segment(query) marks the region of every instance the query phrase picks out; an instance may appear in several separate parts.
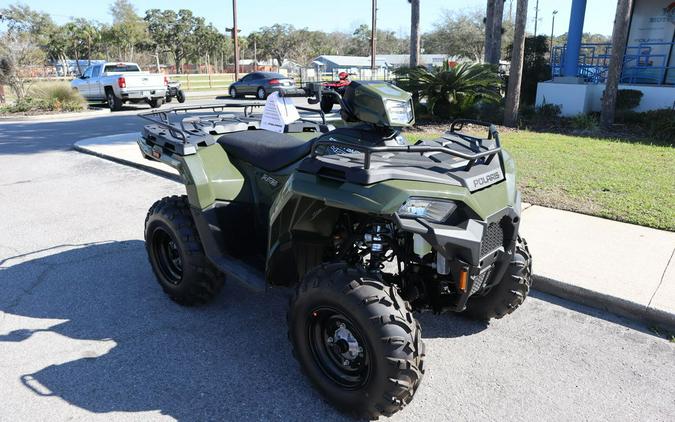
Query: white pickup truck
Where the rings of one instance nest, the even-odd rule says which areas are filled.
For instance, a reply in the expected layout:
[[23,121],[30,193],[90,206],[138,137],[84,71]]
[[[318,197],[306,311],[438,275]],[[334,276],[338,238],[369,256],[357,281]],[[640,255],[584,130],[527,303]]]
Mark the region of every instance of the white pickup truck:
[[103,63],[87,67],[82,76],[71,82],[71,87],[79,92],[87,101],[106,101],[112,111],[120,110],[125,102],[131,102],[135,103],[146,102],[153,108],[159,107],[163,104],[167,90],[168,80],[165,76],[141,71],[139,66],[135,63]]

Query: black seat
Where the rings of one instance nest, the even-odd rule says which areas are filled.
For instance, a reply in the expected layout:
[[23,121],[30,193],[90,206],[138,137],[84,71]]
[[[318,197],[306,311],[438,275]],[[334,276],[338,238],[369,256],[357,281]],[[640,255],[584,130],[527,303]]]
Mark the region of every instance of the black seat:
[[267,171],[276,171],[297,161],[309,153],[313,142],[301,139],[282,133],[276,133],[265,130],[249,130],[244,131],[228,133],[219,137],[217,141],[227,152],[237,158]]

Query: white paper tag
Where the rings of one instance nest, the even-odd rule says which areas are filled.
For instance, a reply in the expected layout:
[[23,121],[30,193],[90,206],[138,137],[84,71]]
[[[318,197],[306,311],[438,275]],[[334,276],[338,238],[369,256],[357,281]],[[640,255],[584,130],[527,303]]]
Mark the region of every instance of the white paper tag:
[[263,112],[261,123],[261,128],[266,130],[280,133],[284,132],[285,125],[292,123],[300,118],[299,114],[291,98],[280,97],[277,91],[268,96]]

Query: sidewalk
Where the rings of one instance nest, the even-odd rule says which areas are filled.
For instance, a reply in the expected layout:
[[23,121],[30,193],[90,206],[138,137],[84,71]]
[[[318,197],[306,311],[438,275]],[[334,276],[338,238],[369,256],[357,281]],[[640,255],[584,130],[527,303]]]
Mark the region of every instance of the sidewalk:
[[[523,204],[523,215],[520,233],[526,238],[533,257],[534,289],[650,324],[654,324],[675,332],[675,233],[554,209]],[[175,170],[165,165],[143,158],[135,142],[138,132],[88,139],[77,142],[73,147],[77,150],[138,168],[176,180],[179,178]]]

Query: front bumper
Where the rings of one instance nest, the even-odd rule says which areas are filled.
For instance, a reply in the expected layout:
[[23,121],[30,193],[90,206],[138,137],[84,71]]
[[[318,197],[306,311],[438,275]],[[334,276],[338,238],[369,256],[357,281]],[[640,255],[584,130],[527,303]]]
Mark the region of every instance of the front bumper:
[[413,219],[395,217],[400,230],[420,234],[446,262],[450,277],[457,281],[462,270],[468,272],[468,285],[465,291],[461,292],[453,306],[458,311],[463,310],[469,297],[483,289],[497,283],[502,277],[512,258],[515,248],[519,227],[521,210],[519,195],[513,206],[507,207],[491,215],[484,220],[469,219],[456,226],[451,226],[429,222],[419,218]]

